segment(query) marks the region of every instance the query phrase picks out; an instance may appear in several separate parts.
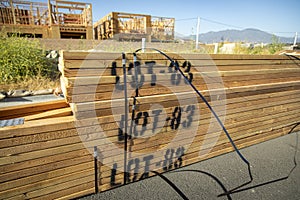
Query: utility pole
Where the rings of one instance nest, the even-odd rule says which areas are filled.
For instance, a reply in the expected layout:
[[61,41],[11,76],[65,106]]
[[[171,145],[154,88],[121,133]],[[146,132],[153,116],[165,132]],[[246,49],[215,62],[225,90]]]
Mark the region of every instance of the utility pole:
[[297,31],[295,34],[294,44],[293,42],[293,47],[296,47],[297,43],[298,33]]
[[199,40],[200,26],[200,17],[198,17],[197,24],[196,39],[196,51],[199,47]]
[[142,52],[144,53],[145,52],[146,44],[146,38],[142,38]]

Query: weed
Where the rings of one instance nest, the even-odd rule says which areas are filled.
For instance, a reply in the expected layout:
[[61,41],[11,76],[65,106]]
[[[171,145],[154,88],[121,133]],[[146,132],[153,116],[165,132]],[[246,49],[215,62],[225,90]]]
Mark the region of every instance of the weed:
[[274,35],[272,37],[272,43],[268,46],[270,54],[275,54],[277,52],[281,51],[283,49],[283,45],[284,44],[280,43],[279,38]]
[[54,60],[46,58],[46,53],[41,47],[40,43],[35,39],[31,39],[20,37],[18,33],[13,34],[9,37],[2,32],[0,35],[0,80],[1,88],[3,88],[3,85],[16,84],[33,79],[40,79],[44,78],[53,80],[58,78],[58,74],[56,62]]

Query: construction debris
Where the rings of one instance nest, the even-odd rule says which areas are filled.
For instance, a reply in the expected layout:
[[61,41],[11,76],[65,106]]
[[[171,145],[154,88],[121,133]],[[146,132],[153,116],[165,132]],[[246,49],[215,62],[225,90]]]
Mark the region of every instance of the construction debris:
[[31,91],[25,90],[19,89],[21,90],[11,90],[7,92],[0,93],[0,100],[2,100],[6,98],[16,98],[29,96],[33,96],[44,95],[53,94],[54,92],[54,90],[52,89],[47,89]]
[[24,118],[17,118],[17,119],[1,120],[0,121],[0,128],[5,127],[11,126],[15,126],[19,125],[24,124]]
[[43,89],[45,90],[40,90],[32,91],[32,95],[42,95],[53,94],[54,90],[52,89]]
[[32,92],[31,91],[21,90],[11,90],[7,93],[7,97],[13,98],[16,97],[23,97],[32,95]]
[[0,92],[0,101],[4,99],[6,96],[6,95]]

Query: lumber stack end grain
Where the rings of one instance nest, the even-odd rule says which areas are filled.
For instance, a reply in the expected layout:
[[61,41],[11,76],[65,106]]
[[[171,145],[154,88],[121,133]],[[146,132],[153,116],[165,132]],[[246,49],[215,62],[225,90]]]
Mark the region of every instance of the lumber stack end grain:
[[[19,117],[25,117],[25,125],[0,128],[0,199],[70,199],[94,193],[95,180],[93,150],[96,145],[98,149],[98,185],[101,192],[124,184],[124,151],[124,87],[121,54],[78,51],[64,51],[60,59],[60,65],[62,89],[70,106],[64,101],[27,107],[9,108],[0,111],[0,119]],[[205,104],[177,74],[178,73],[162,55],[154,53],[137,54],[139,64],[138,79],[142,84],[139,89],[139,95],[136,99],[135,116],[132,122],[131,117],[135,92],[129,95],[129,114],[128,126],[133,128],[133,134],[128,143],[129,153],[128,153],[126,181],[128,183],[154,175],[149,169],[159,172],[164,172],[232,151],[234,150],[216,122]],[[300,119],[300,74],[299,61],[285,56],[247,55],[210,55],[188,54],[181,55],[169,54],[172,58],[177,60],[181,69],[194,85],[207,99],[222,119],[227,129],[239,149],[287,134]],[[132,54],[126,54],[128,78],[128,89],[135,90],[135,74]],[[293,131],[299,131],[298,127]]]

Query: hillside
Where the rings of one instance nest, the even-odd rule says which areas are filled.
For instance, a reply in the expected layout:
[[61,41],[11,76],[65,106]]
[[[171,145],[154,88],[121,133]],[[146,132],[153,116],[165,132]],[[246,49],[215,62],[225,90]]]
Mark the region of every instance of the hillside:
[[[201,43],[210,43],[226,41],[233,42],[241,42],[262,43],[271,43],[273,35],[269,33],[256,29],[249,28],[249,29],[240,30],[236,30],[230,29],[232,30],[226,30],[215,32],[212,31],[207,33],[201,34],[199,35],[199,39]],[[279,37],[278,37],[280,42],[285,43],[292,43],[294,38]],[[193,39],[193,41],[196,37],[196,35],[186,36],[188,37],[182,37],[178,34],[178,38],[187,39]]]

